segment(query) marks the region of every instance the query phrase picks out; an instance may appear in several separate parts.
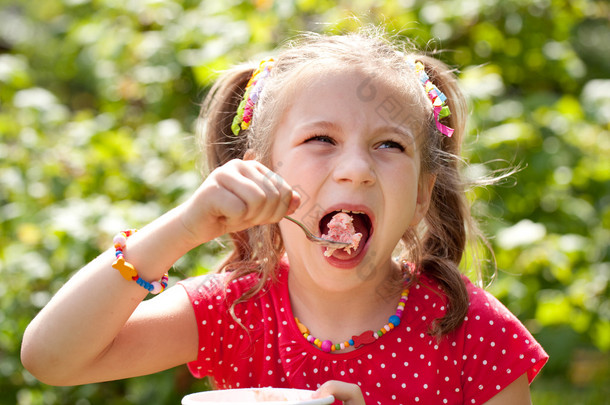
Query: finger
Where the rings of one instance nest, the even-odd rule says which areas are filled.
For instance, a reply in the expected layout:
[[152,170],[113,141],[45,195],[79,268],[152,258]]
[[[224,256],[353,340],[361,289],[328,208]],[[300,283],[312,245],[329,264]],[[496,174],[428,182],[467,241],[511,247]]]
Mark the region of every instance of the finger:
[[343,401],[344,405],[365,405],[364,399],[358,385],[334,380],[331,380],[324,383],[313,395],[314,398],[321,398],[333,395],[336,400]]
[[262,174],[263,178],[261,186],[266,194],[267,196],[265,204],[259,214],[258,218],[259,222],[265,223],[278,222],[284,212],[287,211],[291,197],[291,190],[283,178],[275,173],[265,168]]
[[249,220],[260,206],[265,201],[266,195],[257,182],[252,180],[246,175],[242,174],[243,170],[233,165],[226,164],[228,166],[218,169],[209,176],[207,180],[208,199],[207,202],[212,206],[211,213],[218,217],[226,217],[226,225],[231,228],[233,224],[238,224],[243,228],[248,227]]
[[288,210],[292,200],[292,189],[281,177],[258,162],[237,160],[227,163],[225,170],[219,171],[216,175],[220,187],[229,191],[242,200],[245,205],[245,211],[235,218],[235,221],[239,221],[241,226],[245,225],[250,226],[266,223],[278,222]]
[[266,177],[271,186],[275,187],[275,188],[279,194],[279,198],[273,202],[275,203],[269,206],[271,213],[268,222],[273,223],[278,222],[287,214],[295,211],[300,204],[300,196],[281,176],[274,172],[268,170],[265,174]]
[[[217,180],[210,181],[206,188],[206,190],[202,196],[203,201],[209,208],[209,214],[217,220],[221,225],[231,228],[233,223],[240,221],[248,210],[247,203],[244,199],[231,190],[231,187],[227,187]],[[228,232],[233,229],[227,229]]]
[[[248,223],[253,222],[253,218],[265,202],[267,195],[260,185],[246,177],[240,175],[236,176],[226,173],[222,173],[216,177],[219,200],[218,208],[220,212],[226,213],[227,219],[232,222]],[[220,197],[229,198],[232,203],[225,205],[224,199]]]
[[300,197],[294,193],[292,187],[279,175],[258,162],[252,161],[248,161],[249,167],[246,169],[253,169],[257,171],[254,174],[250,173],[244,174],[249,176],[258,183],[260,179],[260,186],[265,193],[266,197],[264,204],[257,208],[257,213],[255,221],[258,223],[277,223],[291,208],[294,212],[300,203]]

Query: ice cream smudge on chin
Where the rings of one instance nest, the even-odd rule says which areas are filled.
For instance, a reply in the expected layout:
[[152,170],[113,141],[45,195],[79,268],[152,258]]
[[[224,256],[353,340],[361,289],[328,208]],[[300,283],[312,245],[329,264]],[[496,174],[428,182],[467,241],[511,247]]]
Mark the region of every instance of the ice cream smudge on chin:
[[[328,233],[323,235],[322,238],[335,241],[350,243],[350,245],[342,249],[350,254],[352,250],[356,250],[358,247],[363,234],[357,233],[353,225],[353,220],[352,216],[344,212],[337,212],[328,224]],[[327,248],[324,254],[325,256],[330,257],[336,249],[334,248]]]

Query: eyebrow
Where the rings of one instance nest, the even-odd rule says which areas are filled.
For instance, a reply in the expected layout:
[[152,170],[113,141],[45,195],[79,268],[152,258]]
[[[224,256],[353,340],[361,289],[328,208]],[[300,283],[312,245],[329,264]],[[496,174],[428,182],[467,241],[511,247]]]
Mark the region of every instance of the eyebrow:
[[[394,133],[410,141],[415,141],[415,137],[411,131],[405,128],[399,126],[393,125],[384,125],[375,129],[374,133]],[[300,130],[306,130],[320,128],[327,130],[338,131],[342,131],[342,127],[334,122],[325,120],[319,121],[314,121],[306,123],[297,127]]]
[[322,121],[316,121],[308,122],[302,125],[296,126],[300,130],[306,130],[320,128],[327,129],[325,130],[341,131],[342,128],[337,124],[333,122],[324,120]]
[[384,133],[387,132],[394,133],[407,140],[411,142],[415,142],[415,137],[411,131],[403,127],[392,125],[386,125],[379,128],[378,128],[376,132],[380,132]]

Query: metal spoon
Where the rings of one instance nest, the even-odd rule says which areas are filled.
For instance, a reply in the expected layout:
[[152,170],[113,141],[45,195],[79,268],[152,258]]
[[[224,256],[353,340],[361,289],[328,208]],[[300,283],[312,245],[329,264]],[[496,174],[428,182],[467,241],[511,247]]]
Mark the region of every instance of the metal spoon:
[[351,245],[351,243],[342,242],[330,240],[319,237],[315,235],[303,224],[299,221],[289,216],[283,216],[287,219],[298,225],[305,233],[308,240],[326,247],[332,248],[339,249],[347,247]]

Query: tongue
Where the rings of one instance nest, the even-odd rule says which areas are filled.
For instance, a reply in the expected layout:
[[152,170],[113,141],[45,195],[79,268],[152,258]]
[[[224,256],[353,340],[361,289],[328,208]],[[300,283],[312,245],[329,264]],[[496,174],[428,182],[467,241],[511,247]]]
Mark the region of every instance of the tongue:
[[361,245],[365,243],[369,236],[369,228],[365,221],[363,215],[358,214],[354,214],[353,216],[352,214],[353,221],[352,223],[354,227],[356,233],[360,233],[362,234],[362,238],[360,243]]

